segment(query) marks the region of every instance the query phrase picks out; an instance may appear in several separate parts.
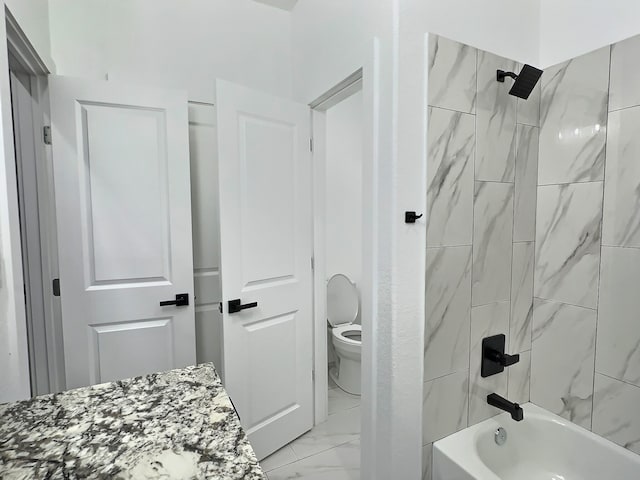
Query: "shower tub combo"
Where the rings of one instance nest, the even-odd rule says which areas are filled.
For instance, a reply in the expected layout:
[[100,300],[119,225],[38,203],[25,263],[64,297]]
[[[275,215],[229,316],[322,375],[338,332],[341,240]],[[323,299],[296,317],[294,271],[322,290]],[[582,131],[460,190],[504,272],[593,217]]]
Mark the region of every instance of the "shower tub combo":
[[633,453],[531,403],[524,405],[524,421],[514,422],[506,412],[436,442],[433,447],[433,480],[600,480],[604,479],[631,480],[640,479],[640,456]]

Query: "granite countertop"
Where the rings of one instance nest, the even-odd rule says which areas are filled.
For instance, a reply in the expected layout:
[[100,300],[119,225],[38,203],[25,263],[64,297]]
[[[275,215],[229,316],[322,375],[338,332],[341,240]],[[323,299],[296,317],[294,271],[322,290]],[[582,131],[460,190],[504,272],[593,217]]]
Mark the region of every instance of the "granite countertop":
[[212,364],[197,366],[43,396],[25,401],[0,405],[0,480],[41,478],[52,479],[266,479],[261,469],[230,401]]

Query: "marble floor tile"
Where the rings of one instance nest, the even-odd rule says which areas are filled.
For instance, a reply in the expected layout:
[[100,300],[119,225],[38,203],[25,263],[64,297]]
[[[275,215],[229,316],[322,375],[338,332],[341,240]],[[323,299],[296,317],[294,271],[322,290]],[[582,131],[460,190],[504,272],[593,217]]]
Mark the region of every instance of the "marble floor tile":
[[595,378],[595,385],[593,413],[593,431],[598,434],[640,455],[640,407],[640,388],[596,373]]
[[426,381],[458,371],[468,370],[470,314],[471,304],[471,246],[428,248],[426,256],[426,313],[424,367],[424,380]]
[[600,279],[600,294],[596,356],[596,371],[617,379],[640,386],[640,289],[640,249],[612,247],[602,247],[602,263]]
[[297,457],[302,459],[348,442],[358,439],[360,435],[361,418],[360,417],[360,407],[356,407],[348,410],[344,410],[329,416],[327,421],[321,424],[316,426],[309,432],[292,442],[290,445]]
[[640,36],[636,36],[612,45],[611,52],[610,90],[609,111],[640,105],[640,65],[637,60],[640,52]]
[[446,245],[470,245],[472,241],[473,195],[474,186],[473,171],[475,144],[475,116],[436,108],[429,108],[427,174],[428,178],[427,195],[428,199],[427,232],[427,246],[432,247]]
[[424,446],[423,445],[422,465],[422,480],[432,480],[432,469],[433,447],[432,443]]
[[505,83],[496,82],[496,70],[515,71],[517,67],[517,62],[482,51],[478,51],[478,101],[476,113],[477,125],[475,179],[481,181],[514,182],[516,143],[516,97],[509,95],[511,79],[506,79]]
[[539,128],[518,124],[518,141],[515,171],[515,193],[513,242],[531,241],[535,240],[535,221],[537,186],[538,150],[538,144]]
[[596,311],[590,309],[536,299],[534,303],[533,332],[533,339],[531,355],[531,386],[530,394],[532,402],[583,427],[590,429],[591,423],[594,365],[596,326]]
[[539,185],[576,182],[598,181],[603,179],[605,151],[608,97],[609,61],[609,47],[605,47],[559,65],[546,69],[541,79],[542,85],[540,131]]
[[467,427],[468,411],[468,384],[469,380],[468,371],[462,371],[424,383],[423,404],[423,444],[429,444]]
[[509,302],[501,302],[472,308],[471,335],[469,401],[469,426],[473,425],[500,413],[500,410],[487,404],[487,394],[496,393],[506,397],[508,392],[508,373],[506,372],[485,378],[481,378],[482,338],[503,333],[506,337],[507,351],[509,344]]
[[328,394],[328,411],[329,415],[354,408],[360,405],[361,397],[357,395],[353,395],[345,392],[339,388],[329,389]]
[[510,299],[512,237],[513,227],[513,197],[514,191],[513,184],[485,182],[476,182],[474,212],[473,272],[472,277],[472,305],[481,305]]
[[[526,403],[530,401],[530,385],[531,363],[531,351],[520,352],[520,361],[507,369],[508,377],[508,398],[510,401],[522,404]],[[511,353],[515,351],[510,348]]]
[[600,254],[602,203],[602,182],[543,186],[538,188],[536,230],[536,259],[534,289],[534,296],[541,298],[592,308],[597,307],[597,291]]
[[272,470],[298,461],[298,458],[295,454],[290,446],[286,444],[286,446],[277,451],[261,461],[259,462],[264,472],[268,472]]
[[429,106],[435,106],[466,113],[474,113],[476,106],[476,60],[477,52],[475,48],[432,34],[429,37],[429,82],[428,102]]
[[290,480],[294,479],[317,480],[360,480],[360,445],[359,441],[353,441],[308,457],[288,465],[268,472],[269,480]]
[[640,247],[640,181],[640,138],[638,126],[640,122],[640,106],[609,113],[609,126],[607,148],[607,156],[605,178],[603,232],[603,244],[613,246]]
[[533,242],[513,243],[513,263],[511,281],[511,301],[510,332],[510,348],[513,353],[517,353],[530,350],[531,346],[531,328],[533,312],[533,293],[535,249]]

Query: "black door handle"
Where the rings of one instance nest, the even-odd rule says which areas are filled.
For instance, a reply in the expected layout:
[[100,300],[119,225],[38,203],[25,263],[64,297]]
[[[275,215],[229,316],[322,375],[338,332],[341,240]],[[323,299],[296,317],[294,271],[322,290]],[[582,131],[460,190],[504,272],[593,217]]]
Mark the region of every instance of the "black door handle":
[[258,306],[258,303],[256,302],[245,304],[241,304],[241,299],[237,299],[228,301],[228,313],[230,314],[239,312],[246,309],[255,308]]
[[162,301],[160,302],[160,306],[188,306],[189,304],[189,295],[187,294],[176,294],[175,299],[175,300],[166,301]]

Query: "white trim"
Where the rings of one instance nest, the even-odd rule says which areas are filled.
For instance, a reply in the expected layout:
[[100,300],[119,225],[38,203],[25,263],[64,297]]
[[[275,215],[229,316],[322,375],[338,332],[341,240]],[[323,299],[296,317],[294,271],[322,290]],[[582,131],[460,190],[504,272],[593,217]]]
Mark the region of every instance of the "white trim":
[[327,280],[326,267],[326,216],[325,212],[326,150],[326,111],[349,97],[362,90],[363,84],[363,71],[360,69],[321,96],[311,104],[313,150],[312,154],[313,198],[313,248],[314,268],[313,275],[314,309],[314,414],[316,426],[328,419],[328,360],[327,349],[329,340],[327,326],[326,285]]
[[313,251],[314,261],[313,280],[314,302],[314,385],[315,425],[322,423],[328,419],[328,371],[326,305],[325,216],[325,176],[326,154],[326,113],[318,110],[312,110],[312,130],[314,149],[312,154],[313,198]]
[[26,72],[32,75],[45,75],[55,72],[55,65],[51,58],[42,58],[33,46],[15,18],[8,8],[5,6],[5,14],[7,43],[7,47],[9,51],[21,64]]
[[9,80],[9,68],[5,14],[4,8],[0,14],[0,142],[3,147],[0,157],[0,326],[2,333],[0,340],[0,352],[2,364],[0,371],[0,403],[28,398],[30,391],[27,337],[23,286],[22,263],[18,209],[17,178],[16,174],[11,105],[11,96]]
[[[16,136],[25,145],[32,142],[34,146],[36,174],[35,185],[28,185],[27,191],[37,192],[37,217],[38,225],[33,225],[33,230],[40,230],[39,251],[25,252],[26,258],[38,258],[40,265],[41,282],[33,282],[40,285],[40,288],[29,287],[31,295],[40,296],[33,301],[41,304],[38,309],[45,318],[33,322],[31,317],[25,318],[25,323],[29,323],[29,337],[28,344],[33,345],[33,335],[46,339],[46,348],[30,352],[32,376],[37,380],[38,388],[32,378],[32,394],[40,394],[65,390],[64,358],[63,354],[60,299],[53,296],[52,279],[58,277],[57,252],[57,232],[53,183],[53,172],[51,149],[43,144],[43,126],[49,124],[49,101],[47,83],[47,76],[53,67],[53,62],[49,59],[42,59],[30,42],[9,10],[5,8],[7,36],[7,49],[13,60],[11,68],[29,77],[31,100],[30,105],[16,106],[32,119],[32,127],[26,131],[16,132]],[[21,264],[22,264],[22,250],[19,251]],[[45,387],[42,378],[48,378]]]

